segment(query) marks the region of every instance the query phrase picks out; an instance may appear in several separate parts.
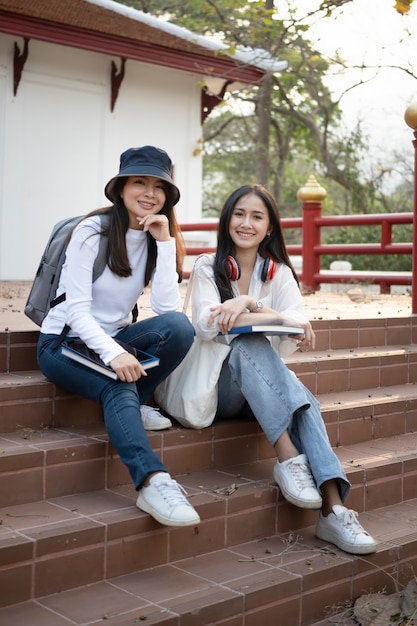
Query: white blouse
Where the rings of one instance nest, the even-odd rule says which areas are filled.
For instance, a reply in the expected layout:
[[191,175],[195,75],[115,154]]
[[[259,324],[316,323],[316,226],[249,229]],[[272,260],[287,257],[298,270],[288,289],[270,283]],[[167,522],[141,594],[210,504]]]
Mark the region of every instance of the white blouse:
[[[265,306],[301,322],[307,321],[303,311],[302,295],[290,268],[284,264],[279,264],[272,279],[264,283],[261,279],[261,273],[264,260],[259,254],[254,269],[251,279],[248,295],[256,300],[261,300]],[[218,324],[213,324],[209,329],[207,323],[211,313],[210,308],[221,301],[219,292],[215,283],[213,268],[214,255],[201,255],[195,263],[192,290],[192,317],[197,336],[205,340],[216,339],[219,331]],[[289,356],[296,350],[298,341],[287,336],[274,336],[268,338],[274,348],[281,357]],[[237,282],[232,282],[232,288],[236,297],[240,295]],[[231,342],[234,337],[226,336],[221,339]]]

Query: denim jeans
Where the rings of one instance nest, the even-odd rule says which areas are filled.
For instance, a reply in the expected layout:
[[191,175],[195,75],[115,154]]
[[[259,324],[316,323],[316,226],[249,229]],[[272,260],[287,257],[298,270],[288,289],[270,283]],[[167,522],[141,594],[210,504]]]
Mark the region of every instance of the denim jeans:
[[194,328],[183,313],[173,312],[155,316],[128,326],[117,334],[116,338],[137,348],[150,353],[160,358],[159,366],[149,369],[146,377],[142,377],[135,383],[127,383],[111,379],[69,359],[61,354],[60,348],[52,348],[57,335],[41,334],[38,343],[38,360],[41,371],[51,381],[71,392],[102,404],[106,429],[110,439],[129,471],[136,489],[140,488],[147,475],[154,472],[167,471],[157,454],[152,449],[141,420],[140,405],[145,403],[152,396],[157,385],[169,375],[183,359],[193,342]]
[[256,418],[270,443],[274,445],[284,431],[288,430],[291,439],[298,451],[306,455],[310,464],[312,474],[318,488],[328,479],[336,479],[342,501],[345,501],[350,490],[350,485],[338,459],[331,446],[317,400],[311,393],[296,377],[274,350],[267,338],[260,334],[245,334],[238,337],[231,342],[231,350],[222,368],[218,386],[219,401],[216,415],[226,418],[239,417],[246,412]]

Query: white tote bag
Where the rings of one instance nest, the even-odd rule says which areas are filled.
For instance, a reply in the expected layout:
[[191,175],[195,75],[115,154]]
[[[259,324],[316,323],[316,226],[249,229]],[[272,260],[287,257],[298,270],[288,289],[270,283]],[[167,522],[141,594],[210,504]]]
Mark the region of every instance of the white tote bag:
[[157,388],[155,392],[155,400],[162,409],[184,426],[197,429],[209,426],[213,421],[216,413],[218,400],[217,393],[217,384],[222,365],[230,350],[229,345],[210,341],[204,341],[196,337],[188,353],[179,365]]
[[[155,399],[160,408],[184,426],[197,429],[207,427],[213,422],[217,409],[218,400],[217,391],[217,384],[222,366],[230,350],[230,345],[213,341],[205,341],[195,337],[191,348],[181,363],[155,390]],[[186,312],[191,292],[193,275],[191,275],[184,303],[183,312]]]

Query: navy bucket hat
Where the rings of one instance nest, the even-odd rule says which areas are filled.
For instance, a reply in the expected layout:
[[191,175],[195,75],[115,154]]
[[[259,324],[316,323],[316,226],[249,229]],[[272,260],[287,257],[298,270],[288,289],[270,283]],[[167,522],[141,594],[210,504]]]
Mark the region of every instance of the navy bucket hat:
[[113,204],[116,200],[115,189],[118,179],[122,177],[139,176],[149,176],[158,178],[168,183],[172,189],[174,198],[173,202],[174,206],[180,199],[180,194],[179,190],[174,183],[172,177],[172,162],[167,153],[163,150],[153,146],[144,146],[142,147],[130,148],[121,154],[120,161],[119,173],[109,181],[105,187],[105,195]]

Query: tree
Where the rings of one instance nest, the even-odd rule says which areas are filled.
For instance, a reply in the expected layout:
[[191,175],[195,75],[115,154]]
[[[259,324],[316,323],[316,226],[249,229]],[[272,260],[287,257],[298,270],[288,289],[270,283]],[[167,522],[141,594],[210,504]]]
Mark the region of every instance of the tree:
[[[343,58],[325,59],[308,38],[309,28],[314,21],[338,14],[351,0],[317,0],[316,8],[305,15],[291,0],[282,1],[275,7],[273,0],[136,0],[131,2],[135,7],[161,17],[169,18],[172,22],[209,36],[215,35],[223,40],[231,53],[239,46],[263,51],[273,57],[288,60],[289,69],[278,76],[266,74],[261,87],[228,96],[229,108],[217,107],[204,124],[205,153],[204,158],[205,180],[210,182],[205,209],[211,213],[219,203],[216,187],[222,185],[221,197],[225,195],[223,186],[226,179],[233,186],[245,176],[245,180],[255,180],[269,186],[279,202],[285,192],[285,185],[289,179],[297,181],[297,170],[304,175],[304,165],[308,162],[327,181],[332,180],[349,193],[348,210],[373,211],[377,197],[377,181],[362,179],[360,164],[366,141],[359,123],[354,130],[347,131],[343,128],[340,104],[343,94],[336,100],[326,85],[326,77],[330,69],[345,69]],[[403,9],[408,0],[397,4],[397,10]],[[289,171],[295,167],[295,178]],[[223,166],[216,171],[215,164]]]

